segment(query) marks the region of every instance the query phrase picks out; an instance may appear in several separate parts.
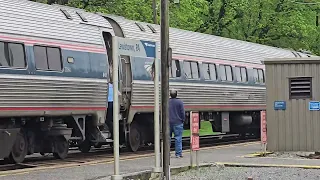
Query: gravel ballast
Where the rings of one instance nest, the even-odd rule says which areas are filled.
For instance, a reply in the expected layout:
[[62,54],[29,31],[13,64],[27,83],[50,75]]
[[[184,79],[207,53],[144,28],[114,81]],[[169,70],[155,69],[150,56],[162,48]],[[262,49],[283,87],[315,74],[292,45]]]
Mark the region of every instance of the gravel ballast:
[[289,168],[258,168],[236,167],[210,167],[208,168],[201,168],[198,170],[192,170],[185,172],[172,176],[171,180],[187,180],[185,179],[192,180],[246,180],[251,177],[255,180],[320,180],[320,169],[311,169]]

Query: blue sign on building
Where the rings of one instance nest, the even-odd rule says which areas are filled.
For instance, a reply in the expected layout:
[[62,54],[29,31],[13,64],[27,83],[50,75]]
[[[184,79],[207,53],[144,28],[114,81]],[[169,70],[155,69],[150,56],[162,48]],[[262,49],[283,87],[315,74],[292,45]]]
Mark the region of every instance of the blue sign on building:
[[313,101],[309,102],[309,110],[312,111],[316,111],[320,110],[320,102],[318,101]]
[[286,102],[284,101],[275,101],[274,104],[274,110],[285,110],[286,108]]

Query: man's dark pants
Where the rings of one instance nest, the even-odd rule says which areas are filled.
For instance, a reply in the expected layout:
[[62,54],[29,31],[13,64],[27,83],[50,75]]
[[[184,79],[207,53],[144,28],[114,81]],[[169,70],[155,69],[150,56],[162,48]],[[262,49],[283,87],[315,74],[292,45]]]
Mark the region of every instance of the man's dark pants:
[[113,102],[108,102],[107,118],[106,123],[111,133],[111,137],[113,137]]

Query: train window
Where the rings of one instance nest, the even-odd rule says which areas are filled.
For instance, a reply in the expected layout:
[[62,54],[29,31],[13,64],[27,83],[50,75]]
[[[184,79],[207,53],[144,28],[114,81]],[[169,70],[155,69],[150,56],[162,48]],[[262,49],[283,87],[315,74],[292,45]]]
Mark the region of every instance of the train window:
[[181,75],[180,65],[178,60],[172,60],[172,66],[170,70],[169,69],[169,73],[170,77],[174,78],[182,76]]
[[186,61],[184,61],[184,71],[186,78],[191,79],[192,78],[191,69],[190,62]]
[[233,81],[232,70],[232,69],[230,65],[220,65],[221,80],[226,81]]
[[231,66],[226,66],[226,71],[227,81],[233,81],[232,70]]
[[172,69],[173,73],[175,73],[176,77],[180,77],[181,75],[181,71],[180,64],[178,60],[174,60],[174,61],[175,62],[171,63],[175,65],[175,69]]
[[8,53],[6,53],[8,48],[5,47],[5,43],[1,42],[0,43],[0,65],[3,66],[9,66],[9,62],[10,62],[8,55]]
[[258,72],[259,77],[259,81],[260,83],[264,83],[265,81],[264,77],[264,73],[262,69],[259,69]]
[[8,43],[9,49],[10,64],[13,67],[25,67],[26,65],[25,57],[24,46],[22,44]]
[[241,76],[242,82],[247,82],[248,81],[247,74],[247,69],[244,67],[242,67],[240,68],[241,72]]
[[247,69],[244,67],[235,67],[234,70],[235,70],[235,74],[237,82],[247,82]]
[[226,72],[225,67],[224,65],[220,65],[220,72],[221,80],[223,80],[223,81],[227,80],[226,76]]
[[236,80],[237,82],[241,82],[241,72],[240,67],[236,67],[234,68],[235,72]]
[[258,73],[258,69],[253,69],[253,77],[255,82],[258,82],[259,78]]
[[203,63],[202,65],[203,67],[204,77],[206,80],[210,80],[210,73],[209,64],[207,63]]
[[216,65],[214,64],[209,64],[210,74],[211,81],[212,80],[217,80]]
[[36,68],[39,69],[46,70],[48,69],[48,65],[46,52],[46,48],[41,46],[34,46],[34,52]]
[[62,69],[61,56],[60,50],[61,49],[57,48],[48,47],[47,50],[48,65],[50,70],[55,70],[60,71]]
[[0,42],[0,66],[11,67],[18,67],[23,68],[21,67],[26,67],[26,61],[25,56],[24,45],[19,43],[14,43]]
[[38,46],[34,46],[34,50],[36,66],[37,69],[46,70],[54,70],[59,71],[62,69],[61,54],[60,49],[58,48],[50,47]]
[[171,68],[169,70],[169,76],[170,78],[175,77],[176,77],[176,73],[175,75],[176,72],[175,70],[176,68],[176,64],[174,62],[174,60],[173,60]]
[[191,66],[192,78],[194,79],[198,79],[199,77],[199,70],[198,63],[196,62],[191,62]]
[[204,78],[207,80],[216,80],[217,78],[216,69],[216,65],[214,64],[207,63],[203,63]]
[[261,69],[257,69],[255,68],[253,69],[254,73],[253,71],[254,77],[254,81],[258,83],[264,83],[265,81],[264,75],[264,71]]

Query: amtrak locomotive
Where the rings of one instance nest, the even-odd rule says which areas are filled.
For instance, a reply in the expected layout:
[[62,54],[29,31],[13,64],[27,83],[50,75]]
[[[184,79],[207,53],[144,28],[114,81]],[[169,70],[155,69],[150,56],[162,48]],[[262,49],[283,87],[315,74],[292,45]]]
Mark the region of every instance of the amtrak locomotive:
[[[79,147],[82,152],[88,152],[92,146],[99,147],[113,142],[109,131],[113,128],[106,125],[108,85],[111,78],[112,52],[112,36],[159,42],[161,28],[157,25],[133,21],[120,17],[109,15],[89,13],[79,9],[56,5],[49,5],[23,0],[0,0],[0,95],[1,99],[0,110],[0,159],[6,159],[14,163],[22,162],[26,156],[35,153],[53,153],[55,157],[63,159],[67,156],[70,145]],[[199,111],[201,120],[210,121],[214,132],[235,133],[259,133],[260,111],[265,109],[265,81],[264,66],[259,62],[265,58],[286,57],[305,57],[310,55],[297,52],[241,41],[171,28],[170,33],[170,46],[173,50],[173,60],[170,69],[170,86],[178,90],[180,98],[184,101],[186,110],[186,119],[189,119],[189,111]],[[120,141],[133,151],[137,151],[141,145],[153,142],[153,59],[122,56],[119,64],[120,118]]]

